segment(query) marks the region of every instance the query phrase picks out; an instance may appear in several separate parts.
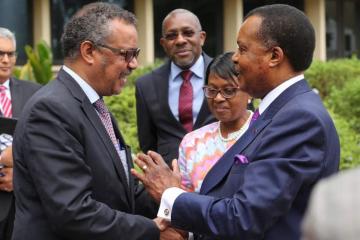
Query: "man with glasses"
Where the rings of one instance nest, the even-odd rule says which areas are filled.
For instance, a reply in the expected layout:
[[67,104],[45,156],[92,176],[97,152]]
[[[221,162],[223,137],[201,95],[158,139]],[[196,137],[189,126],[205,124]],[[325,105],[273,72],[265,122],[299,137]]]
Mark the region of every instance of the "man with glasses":
[[85,6],[76,13],[65,26],[62,41],[64,56],[64,65],[60,70],[56,79],[45,86],[30,100],[23,112],[23,117],[18,123],[14,139],[14,170],[16,177],[14,183],[17,216],[15,220],[13,240],[32,239],[42,240],[69,239],[99,239],[103,240],[122,239],[145,239],[154,240],[159,238],[159,230],[155,221],[135,214],[136,204],[141,204],[142,210],[153,209],[145,191],[137,186],[129,171],[132,166],[130,150],[122,137],[115,120],[104,103],[103,96],[109,96],[120,93],[130,73],[138,66],[137,57],[139,53],[137,38],[136,19],[134,15],[115,4],[97,2]]
[[171,160],[178,157],[178,149],[180,142],[186,133],[201,127],[215,121],[208,108],[202,89],[204,82],[205,72],[211,58],[204,53],[202,49],[206,36],[196,15],[189,11],[184,9],[175,9],[166,16],[162,24],[162,35],[160,42],[170,60],[150,73],[140,78],[136,82],[136,96],[138,136],[141,149],[145,153],[149,150],[157,151],[162,155],[167,163],[170,164]]
[[[18,118],[26,102],[41,86],[37,84],[26,81],[19,80],[11,76],[16,62],[17,53],[16,52],[16,40],[14,34],[8,29],[0,27],[0,117],[11,118]],[[15,213],[15,207],[13,197],[13,171],[12,144],[12,135],[0,133],[0,204],[0,239],[4,240],[11,239],[13,224]]]

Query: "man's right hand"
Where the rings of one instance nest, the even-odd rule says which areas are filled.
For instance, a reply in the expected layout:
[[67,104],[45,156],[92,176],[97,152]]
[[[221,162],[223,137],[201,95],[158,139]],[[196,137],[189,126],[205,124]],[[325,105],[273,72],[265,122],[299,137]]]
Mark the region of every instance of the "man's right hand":
[[2,167],[0,169],[0,191],[5,191],[9,192],[13,191],[13,161],[12,150],[12,146],[10,146],[7,148],[1,153],[0,158],[0,163]]

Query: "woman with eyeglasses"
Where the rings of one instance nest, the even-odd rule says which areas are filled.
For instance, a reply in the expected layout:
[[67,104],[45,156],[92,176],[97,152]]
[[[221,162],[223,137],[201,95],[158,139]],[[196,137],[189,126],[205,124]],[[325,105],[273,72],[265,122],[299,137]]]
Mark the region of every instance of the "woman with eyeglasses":
[[202,182],[208,172],[220,158],[243,134],[249,126],[251,118],[253,113],[246,108],[250,99],[249,95],[239,89],[237,77],[238,74],[234,68],[234,65],[231,59],[233,52],[227,52],[215,58],[208,68],[203,89],[210,109],[213,114],[219,121],[212,123],[187,134],[183,139],[179,148],[179,157],[178,162],[182,178],[182,185],[185,190],[199,192],[201,187]]

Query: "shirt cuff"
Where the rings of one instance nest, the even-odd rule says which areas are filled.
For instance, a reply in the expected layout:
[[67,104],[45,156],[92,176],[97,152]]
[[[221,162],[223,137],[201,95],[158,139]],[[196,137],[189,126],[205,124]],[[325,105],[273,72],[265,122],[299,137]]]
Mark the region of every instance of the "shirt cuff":
[[161,200],[161,201],[157,216],[161,218],[163,218],[169,221],[171,221],[171,216],[173,205],[177,197],[181,194],[187,192],[182,189],[176,187],[172,187],[167,189],[166,189],[162,195]]

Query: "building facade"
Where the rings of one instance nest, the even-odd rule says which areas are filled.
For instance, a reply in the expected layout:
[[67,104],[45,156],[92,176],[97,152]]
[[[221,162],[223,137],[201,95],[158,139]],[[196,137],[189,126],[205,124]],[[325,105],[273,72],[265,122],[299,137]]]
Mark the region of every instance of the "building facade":
[[[141,52],[139,59],[142,65],[150,64],[157,58],[163,58],[164,54],[159,43],[161,35],[161,22],[168,12],[176,8],[183,8],[191,10],[199,17],[203,28],[207,33],[207,38],[204,48],[209,55],[214,56],[225,51],[236,51],[236,36],[244,16],[252,9],[262,5],[276,3],[284,3],[292,5],[303,11],[308,15],[316,30],[316,43],[315,58],[322,60],[356,55],[360,58],[360,23],[360,15],[355,13],[360,12],[360,0],[199,0],[195,1],[187,0],[104,0],[115,3],[130,11],[134,12],[138,19],[139,41]],[[44,39],[53,49],[55,64],[62,64],[62,58],[60,39],[63,27],[71,15],[83,5],[94,1],[92,0],[0,0],[0,26],[6,27],[15,32],[17,38],[19,54],[19,64],[24,63],[26,58],[23,49],[26,44],[33,45]]]

